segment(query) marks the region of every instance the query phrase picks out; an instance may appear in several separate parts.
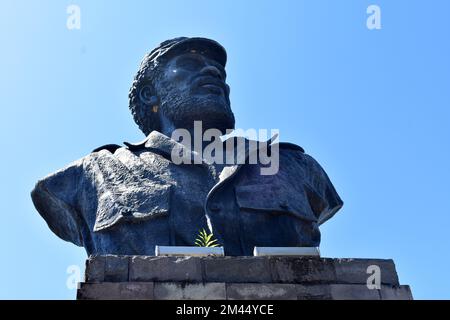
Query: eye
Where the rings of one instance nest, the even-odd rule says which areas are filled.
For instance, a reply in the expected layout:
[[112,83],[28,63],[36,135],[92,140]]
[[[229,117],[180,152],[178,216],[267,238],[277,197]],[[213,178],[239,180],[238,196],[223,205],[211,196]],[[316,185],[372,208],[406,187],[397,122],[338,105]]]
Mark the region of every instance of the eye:
[[191,71],[199,70],[202,66],[202,62],[200,59],[193,56],[183,56],[178,59],[176,63],[177,68],[180,68]]

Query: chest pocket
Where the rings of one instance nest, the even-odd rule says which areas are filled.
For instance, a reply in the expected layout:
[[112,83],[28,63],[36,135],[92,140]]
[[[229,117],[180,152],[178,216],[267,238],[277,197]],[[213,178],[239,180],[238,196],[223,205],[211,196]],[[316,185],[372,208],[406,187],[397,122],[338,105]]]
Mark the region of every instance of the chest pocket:
[[300,219],[313,222],[318,221],[309,204],[307,196],[305,192],[297,192],[295,190],[270,184],[264,185],[257,185],[244,185],[235,187],[235,191],[237,203],[240,209],[259,214],[283,215],[284,214],[293,216]]
[[120,222],[138,222],[155,218],[169,216],[170,206],[171,186],[166,184],[148,183],[146,184],[117,186],[114,190],[106,190],[99,196],[96,219],[94,227],[94,231],[100,231],[111,227]]

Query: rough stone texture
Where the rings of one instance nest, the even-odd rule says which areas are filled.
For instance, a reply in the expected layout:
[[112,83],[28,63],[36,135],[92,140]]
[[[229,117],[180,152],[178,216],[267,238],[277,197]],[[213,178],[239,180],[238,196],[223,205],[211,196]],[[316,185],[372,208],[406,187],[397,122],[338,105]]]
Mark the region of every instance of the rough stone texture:
[[295,284],[289,284],[271,283],[267,284],[257,283],[232,283],[227,285],[227,299],[230,300],[297,300],[297,289]]
[[269,259],[252,257],[227,257],[221,258],[207,257],[202,260],[204,267],[204,281],[213,282],[232,282],[259,283],[272,282],[272,277]]
[[375,289],[370,289],[365,285],[343,284],[330,284],[329,286],[332,300],[380,300],[380,295],[379,290]]
[[[372,300],[413,299],[409,286],[400,286],[394,264],[392,260],[371,259],[343,259],[292,257],[165,257],[143,256],[108,256],[92,256],[87,260],[85,282],[81,284],[78,294],[78,299],[152,299],[297,299],[301,300],[334,299],[368,299]],[[376,265],[380,267],[382,288],[370,290],[367,286],[368,273],[367,266]]]
[[393,286],[383,285],[380,291],[382,301],[383,300],[413,300],[412,292],[411,291],[409,285]]
[[398,300],[413,300],[412,295],[408,286],[382,286],[381,290],[369,289],[364,285],[346,284],[312,285],[269,283],[194,283],[172,282],[114,282],[116,283],[107,282],[103,283],[81,283],[76,299],[87,300],[94,299],[113,300],[117,299],[176,300],[299,300]]
[[283,257],[278,257],[270,259],[273,277],[273,282],[290,283],[332,283],[337,281],[333,261],[333,259],[307,258]]
[[151,282],[140,283],[136,282],[114,283],[108,282],[102,283],[81,283],[77,293],[77,299],[82,300],[149,300],[154,299],[154,284]]
[[85,278],[87,282],[158,281],[216,282],[275,283],[312,283],[366,284],[368,276],[367,270],[369,266],[375,265],[380,268],[382,284],[399,286],[399,282],[393,260],[373,259],[343,259],[296,257],[287,256],[281,257],[191,257],[119,256],[107,255],[105,256],[90,256],[86,263],[86,273]]
[[126,256],[122,256],[106,255],[105,259],[104,282],[125,282],[129,280],[128,276],[129,272],[129,261],[130,257]]
[[380,290],[370,290],[364,285],[333,284],[327,285],[311,285],[289,284],[245,284],[227,284],[227,298],[230,300],[236,299],[243,300],[321,300],[325,299],[338,300],[380,300]]
[[103,282],[105,279],[105,269],[106,257],[104,256],[91,256],[86,260],[85,277],[85,282],[93,283],[98,282]]
[[154,298],[157,300],[226,300],[226,292],[225,283],[205,283],[191,284],[171,282],[172,283],[163,282],[161,283],[155,283],[154,292]]
[[175,281],[198,282],[202,281],[202,274],[201,259],[194,257],[162,257],[140,256],[131,257],[129,281]]
[[388,284],[399,285],[399,281],[393,260],[387,259],[334,259],[334,265],[338,282],[341,283],[353,284],[366,283],[368,274],[367,273],[367,268],[372,265],[375,265],[379,267],[381,272],[381,284]]
[[326,284],[312,285],[298,285],[297,283],[296,287],[297,291],[297,296],[298,300],[330,300],[332,299],[331,290],[330,286]]

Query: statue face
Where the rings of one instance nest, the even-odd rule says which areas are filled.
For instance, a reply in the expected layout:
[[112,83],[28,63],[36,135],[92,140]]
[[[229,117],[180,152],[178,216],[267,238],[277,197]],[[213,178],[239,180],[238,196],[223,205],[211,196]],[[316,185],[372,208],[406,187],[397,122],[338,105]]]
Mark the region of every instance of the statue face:
[[161,111],[173,124],[175,128],[188,128],[192,126],[193,121],[203,121],[203,128],[216,128],[223,131],[234,128],[234,116],[231,110],[229,97],[230,89],[226,82],[226,73],[223,67],[217,62],[210,58],[195,52],[185,53],[175,56],[165,63],[160,81],[155,85],[155,89],[160,100]]

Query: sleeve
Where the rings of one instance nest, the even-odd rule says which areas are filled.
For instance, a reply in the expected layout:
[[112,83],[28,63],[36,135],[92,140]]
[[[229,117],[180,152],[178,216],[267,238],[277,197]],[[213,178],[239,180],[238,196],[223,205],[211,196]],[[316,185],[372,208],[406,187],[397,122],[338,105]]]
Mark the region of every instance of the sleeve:
[[319,225],[323,223],[335,215],[338,210],[343,207],[343,202],[339,196],[325,171],[314,158],[305,154],[307,164],[309,173],[309,183],[305,185],[305,187],[309,203],[318,220]]
[[80,191],[83,174],[83,160],[81,159],[56,172],[37,182],[31,193],[31,197],[35,207],[39,213],[44,219],[52,231],[63,240],[71,242],[79,246],[83,246],[83,242],[81,229],[84,224],[81,214],[77,209],[77,199]]

